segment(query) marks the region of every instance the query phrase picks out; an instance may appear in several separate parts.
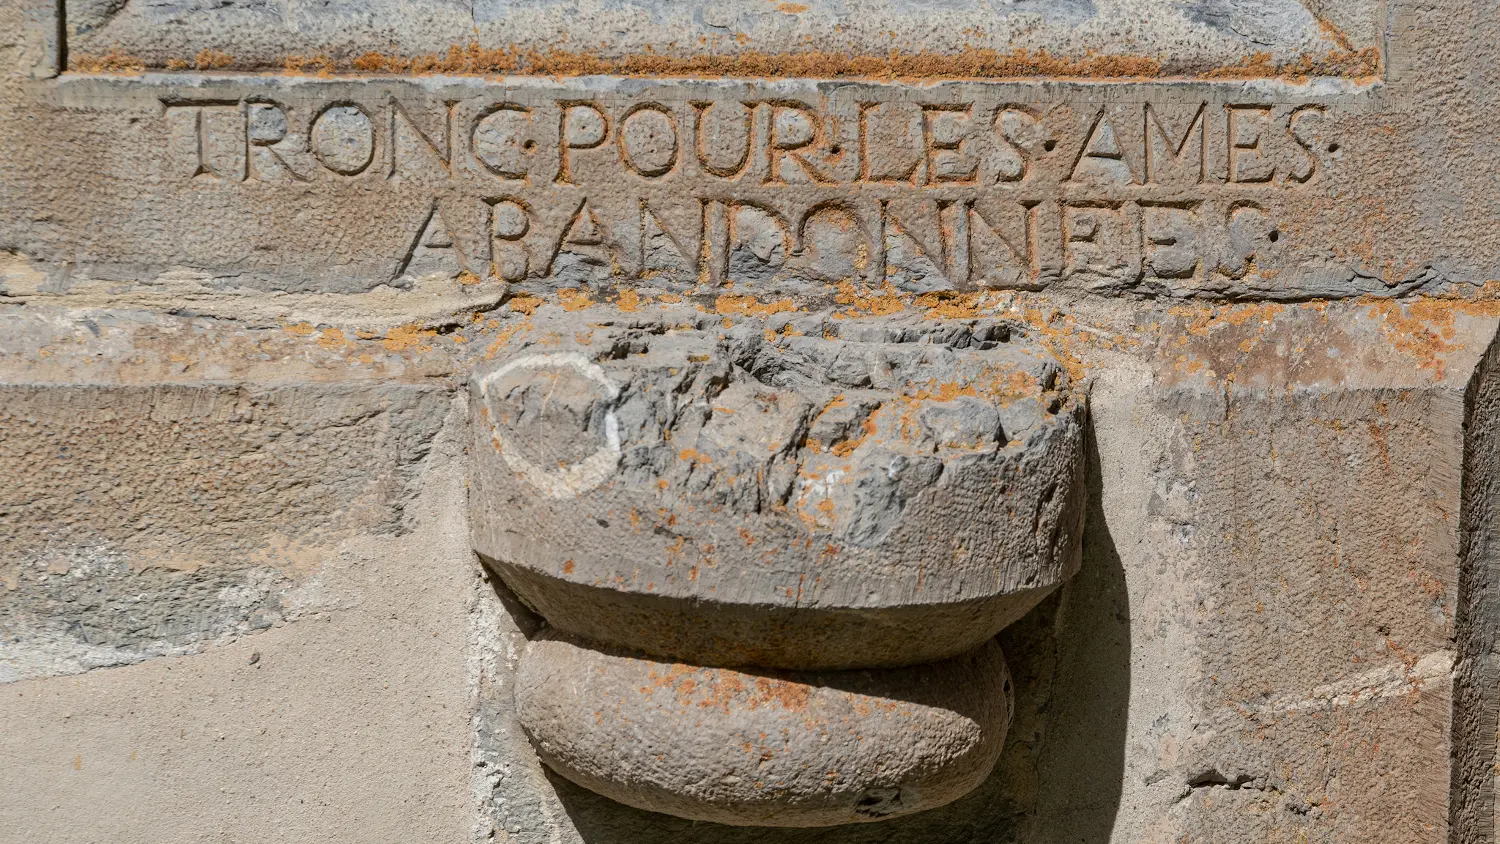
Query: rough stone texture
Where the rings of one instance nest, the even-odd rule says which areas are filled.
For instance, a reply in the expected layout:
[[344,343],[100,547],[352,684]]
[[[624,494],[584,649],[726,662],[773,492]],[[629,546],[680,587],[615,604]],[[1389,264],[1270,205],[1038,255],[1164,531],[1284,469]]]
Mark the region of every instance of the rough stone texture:
[[790,317],[697,329],[666,314],[657,319],[593,313],[583,318],[538,319],[474,375],[470,391],[476,414],[470,500],[474,547],[524,600],[556,627],[587,639],[708,665],[837,668],[914,664],[968,651],[1021,616],[1076,569],[1083,506],[1082,405],[1057,362],[1018,326],[996,321],[837,321]]
[[[345,781],[371,747],[391,740],[366,724],[387,716],[401,735],[439,707],[422,697],[470,680],[429,671],[464,652],[479,676],[479,696],[443,699],[463,716],[447,722],[475,744],[473,797],[482,827],[527,842],[751,841],[891,842],[1212,840],[1296,840],[1446,841],[1450,755],[1474,752],[1450,733],[1449,623],[1434,615],[1436,594],[1451,613],[1456,597],[1464,388],[1494,329],[1493,303],[1421,300],[1405,304],[1204,307],[1170,314],[1151,306],[1069,304],[1066,314],[1039,300],[1002,297],[982,304],[986,311],[1023,322],[1068,365],[1089,373],[1098,462],[1080,575],[1002,636],[1016,687],[1016,713],[999,764],[973,795],[931,812],[847,828],[741,831],[625,808],[544,773],[513,719],[513,665],[526,641],[492,595],[475,604],[476,633],[420,633],[393,652],[391,636],[424,625],[466,610],[466,597],[442,590],[442,606],[413,606],[412,595],[432,595],[434,566],[463,582],[468,525],[450,520],[466,504],[456,490],[436,512],[405,505],[403,520],[419,533],[355,537],[356,558],[329,552],[317,569],[355,574],[389,556],[391,577],[422,561],[399,580],[371,572],[383,589],[188,657],[8,685],[2,698],[25,764],[13,806],[30,824],[19,841],[75,839],[96,827],[163,841],[198,841],[198,826],[163,828],[142,819],[136,798],[223,817],[223,778],[198,773],[254,764],[267,795]],[[167,371],[174,350],[156,340],[164,324],[181,324],[192,370],[257,371],[245,350],[275,349],[285,372],[327,373],[367,366],[392,383],[444,368],[454,390],[522,314],[387,348],[383,337],[328,344],[322,331],[220,324],[221,342],[198,341],[202,319],[145,315],[87,326],[100,312],[10,314],[9,338],[44,325],[56,355],[7,356],[5,363],[55,374],[118,354],[120,378]],[[307,672],[275,684],[288,710],[310,724],[345,724],[360,733],[326,755],[310,733],[278,733],[275,745],[209,743],[161,758],[161,789],[140,791],[128,767],[72,769],[75,754],[126,746],[120,730],[140,730],[163,741],[233,711],[247,743],[275,714],[261,708],[220,708],[229,697],[223,668],[258,650],[268,671],[285,636]],[[439,807],[427,776],[418,776],[357,806],[330,797],[368,790],[334,788],[296,816],[302,840],[389,828],[376,804]],[[149,697],[148,678],[177,676],[194,682],[123,723],[86,688],[115,689],[121,712]],[[1309,551],[1290,527],[1318,512],[1334,526],[1350,575],[1333,565],[1333,530],[1306,531]],[[1268,531],[1260,541],[1229,546],[1223,539],[1239,513]],[[271,790],[285,772],[259,761],[268,749],[305,776]],[[1306,629],[1264,650],[1236,632],[1250,624],[1259,637]],[[237,830],[275,829],[277,813],[241,817]],[[76,742],[74,724],[83,716],[100,719],[98,737]],[[355,671],[334,688],[318,684],[332,665]],[[1269,601],[1255,590],[1284,588],[1295,598]],[[361,674],[363,653],[390,659]],[[1326,473],[1313,485],[1297,481],[1312,466]],[[412,482],[440,484],[428,470]],[[334,634],[338,618],[358,629]]]
[[1455,749],[1452,760],[1449,817],[1455,841],[1492,841],[1496,835],[1496,745],[1500,740],[1500,632],[1500,597],[1497,593],[1496,526],[1496,469],[1500,446],[1495,425],[1500,416],[1500,382],[1495,375],[1500,350],[1493,343],[1477,366],[1469,386],[1465,406],[1466,441],[1463,468],[1464,499],[1461,516],[1462,531],[1455,617],[1455,644],[1453,729]]
[[749,673],[614,655],[552,638],[533,640],[520,662],[516,691],[518,716],[546,765],[574,782],[625,804],[693,819],[738,825],[810,827],[882,820],[951,803],[982,782],[998,759],[1011,716],[1011,681],[999,645],[989,641],[974,652],[945,661],[899,670],[808,673]]
[[85,56],[124,55],[153,67],[193,66],[201,70],[283,68],[287,59],[325,56],[346,66],[363,56],[368,67],[378,59],[428,57],[428,63],[447,59],[450,47],[554,51],[601,61],[643,55],[676,58],[741,55],[745,53],[882,55],[892,50],[943,54],[966,50],[1028,51],[1070,60],[1103,56],[1151,57],[1177,72],[1204,72],[1261,56],[1279,65],[1377,45],[1381,6],[1371,0],[1342,0],[1335,15],[1321,16],[1317,4],[1292,0],[1088,0],[918,3],[911,0],[815,0],[809,4],[739,0],[709,4],[638,0],[515,3],[496,0],[413,4],[399,0],[360,0],[330,5],[284,0],[223,5],[184,0],[135,5],[114,0],[67,0],[67,35],[71,50]]
[[[1466,758],[1475,746],[1450,733],[1455,594],[1466,388],[1475,363],[1494,335],[1493,305],[1445,304],[1207,308],[1179,313],[1073,307],[1067,315],[1018,303],[1020,315],[1048,324],[1050,341],[1092,374],[1091,419],[1097,438],[1096,490],[1079,576],[1002,637],[1016,684],[1016,715],[998,768],[972,795],[941,809],[889,822],[808,833],[703,826],[615,806],[576,787],[510,766],[494,783],[496,821],[532,841],[524,821],[537,787],[557,791],[544,813],[567,820],[563,841],[683,842],[1124,841],[1448,841],[1449,790],[1467,787],[1447,775],[1450,753]],[[486,737],[486,758],[511,760],[525,749],[524,738]],[[484,709],[496,723],[511,717],[498,690]]]

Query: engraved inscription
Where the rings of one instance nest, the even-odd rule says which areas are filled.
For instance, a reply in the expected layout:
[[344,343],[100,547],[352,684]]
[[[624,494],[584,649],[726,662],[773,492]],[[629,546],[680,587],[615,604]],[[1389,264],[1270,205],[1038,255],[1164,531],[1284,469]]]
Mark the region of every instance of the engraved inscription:
[[207,99],[163,98],[172,167],[179,177],[219,186],[342,183],[426,196],[410,223],[408,249],[392,259],[392,278],[465,273],[543,288],[629,284],[679,291],[739,285],[741,290],[800,291],[843,281],[916,292],[989,288],[1040,289],[1064,280],[1086,289],[1134,289],[1195,295],[1252,280],[1261,288],[1273,287],[1294,240],[1278,209],[1326,179],[1339,158],[1324,105],[1172,98],[1101,102],[1014,100],[982,96],[872,96],[851,91],[846,97],[505,95]]

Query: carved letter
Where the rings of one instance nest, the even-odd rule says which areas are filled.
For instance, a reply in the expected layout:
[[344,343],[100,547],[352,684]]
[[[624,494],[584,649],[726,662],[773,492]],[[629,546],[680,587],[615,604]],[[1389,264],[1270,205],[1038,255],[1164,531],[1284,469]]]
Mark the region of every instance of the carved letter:
[[799,151],[811,148],[821,141],[823,132],[818,116],[808,107],[799,103],[777,102],[771,104],[770,126],[767,147],[767,173],[764,184],[785,184],[784,157],[798,164],[808,180],[815,183],[827,183],[833,180],[820,171]]
[[[1305,159],[1305,167],[1289,172],[1286,177],[1286,183],[1306,184],[1315,176],[1319,167],[1319,157],[1314,150],[1314,145],[1322,142],[1306,137],[1300,123],[1304,118],[1311,117],[1322,119],[1326,111],[1322,106],[1308,105],[1295,109],[1288,118],[1287,133],[1301,150]],[[1330,143],[1325,147],[1330,153],[1337,152],[1340,146],[1336,143]]]
[[730,150],[723,119],[713,120],[714,125],[710,127],[710,112],[717,103],[709,102],[695,102],[694,143],[698,163],[706,173],[722,178],[735,180],[742,175],[750,162],[754,138],[753,109],[738,103],[730,103],[744,110],[742,121],[745,138],[742,152],[727,166],[714,163]]
[[968,160],[963,148],[970,128],[971,104],[931,104],[923,106],[922,115],[927,184],[949,183],[970,184],[974,182],[978,167],[977,163]]
[[607,115],[594,104],[586,102],[560,101],[558,105],[560,109],[558,154],[559,158],[558,172],[555,181],[561,184],[571,184],[571,166],[570,151],[594,149],[602,145],[609,135],[609,121]]
[[678,155],[678,141],[676,124],[668,107],[655,103],[642,103],[631,108],[619,122],[617,145],[621,161],[629,170],[643,177],[652,178],[663,176],[674,168]]
[[289,131],[288,119],[285,111],[280,105],[269,102],[252,102],[247,105],[246,124],[246,142],[247,146],[246,165],[247,180],[255,180],[257,176],[257,158],[263,163],[259,166],[265,170],[259,174],[262,179],[277,172],[284,172],[296,181],[309,181],[308,177],[298,173],[274,146],[285,139]]
[[468,263],[438,204],[435,200],[430,207],[394,277],[412,276],[417,277],[437,273],[453,276],[468,269]]
[[[1149,102],[1144,105],[1145,157],[1145,181],[1149,184],[1165,181],[1178,184],[1200,184],[1205,181],[1208,156],[1207,133],[1205,127],[1206,104],[1199,104],[1181,136],[1181,140],[1174,143],[1169,129],[1156,109]],[[1195,167],[1191,158],[1183,159],[1195,132],[1199,140],[1192,153],[1197,159]]]
[[214,179],[242,180],[246,178],[247,130],[239,101],[167,102],[163,101],[169,124],[186,124],[186,132],[176,133],[188,135],[187,151],[192,163],[189,177],[203,176]]
[[487,170],[503,179],[514,180],[526,180],[530,165],[528,159],[535,149],[537,143],[528,136],[533,112],[527,107],[510,103],[500,103],[481,112],[470,128],[470,149],[476,160]]
[[1007,107],[998,111],[995,118],[995,129],[1003,144],[997,151],[996,183],[1023,181],[1029,173],[1032,154],[1028,149],[1040,139],[1042,131],[1038,117],[1019,107]]
[[1134,173],[1126,160],[1115,130],[1102,107],[1095,117],[1068,177],[1068,181],[1091,181],[1099,183],[1126,184],[1136,184]]
[[445,101],[446,113],[443,129],[443,145],[441,150],[428,134],[422,131],[399,101],[393,98],[390,102],[389,154],[387,178],[395,176],[398,170],[401,133],[400,126],[404,124],[408,131],[426,146],[445,172],[451,172],[451,167],[454,137],[453,127],[454,111],[458,101]]
[[529,271],[529,250],[523,240],[531,225],[531,210],[521,199],[512,197],[503,197],[489,202],[490,208],[488,229],[491,241],[491,262],[493,273],[505,281],[514,282],[524,279]]
[[1230,183],[1267,183],[1274,178],[1276,170],[1274,161],[1268,160],[1262,144],[1270,127],[1272,110],[1270,106],[1250,105],[1226,105],[1228,146],[1227,157],[1227,178]]
[[360,106],[350,103],[333,103],[315,117],[309,133],[309,148],[322,166],[331,172],[345,176],[354,176],[363,172],[372,162],[375,149],[374,123]]

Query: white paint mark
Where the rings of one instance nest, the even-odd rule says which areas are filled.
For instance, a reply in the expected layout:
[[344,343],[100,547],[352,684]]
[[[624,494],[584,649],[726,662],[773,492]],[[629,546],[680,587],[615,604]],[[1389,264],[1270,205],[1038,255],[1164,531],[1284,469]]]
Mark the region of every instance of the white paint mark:
[[[581,461],[562,467],[547,469],[526,459],[507,441],[492,422],[491,427],[493,439],[507,465],[525,480],[552,499],[572,499],[600,485],[615,471],[621,457],[621,449],[618,420],[612,406],[606,412],[604,420],[605,443],[596,451]],[[482,400],[488,403],[491,384],[516,371],[555,368],[571,368],[601,386],[611,401],[619,396],[619,387],[608,378],[602,369],[581,354],[570,352],[532,355],[513,360],[484,376],[478,382]]]
[[1293,712],[1336,709],[1377,702],[1383,699],[1419,693],[1425,689],[1442,689],[1450,682],[1455,658],[1452,651],[1443,650],[1427,654],[1411,667],[1398,663],[1388,664],[1349,678],[1299,693],[1291,693],[1274,697],[1263,703],[1242,705],[1243,710],[1259,715],[1276,715]]

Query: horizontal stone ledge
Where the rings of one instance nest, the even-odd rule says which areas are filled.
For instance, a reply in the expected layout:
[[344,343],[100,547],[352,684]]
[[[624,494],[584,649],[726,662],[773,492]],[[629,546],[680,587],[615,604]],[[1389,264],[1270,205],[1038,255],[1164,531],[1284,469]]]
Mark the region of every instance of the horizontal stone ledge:
[[433,6],[414,16],[397,0],[364,0],[332,6],[298,7],[294,14],[258,7],[223,7],[171,0],[144,6],[68,0],[61,28],[74,67],[269,68],[515,71],[520,66],[541,73],[573,73],[601,69],[659,72],[678,66],[700,73],[720,70],[785,75],[820,75],[891,65],[921,75],[963,70],[1077,76],[1219,75],[1315,72],[1355,76],[1375,73],[1380,65],[1385,9],[1377,0],[1347,0],[1331,6],[1288,0],[1230,0],[1204,12],[1167,0],[933,5],[894,0],[783,2],[727,0],[706,6],[658,0],[540,0],[524,4],[479,0],[466,6]]

